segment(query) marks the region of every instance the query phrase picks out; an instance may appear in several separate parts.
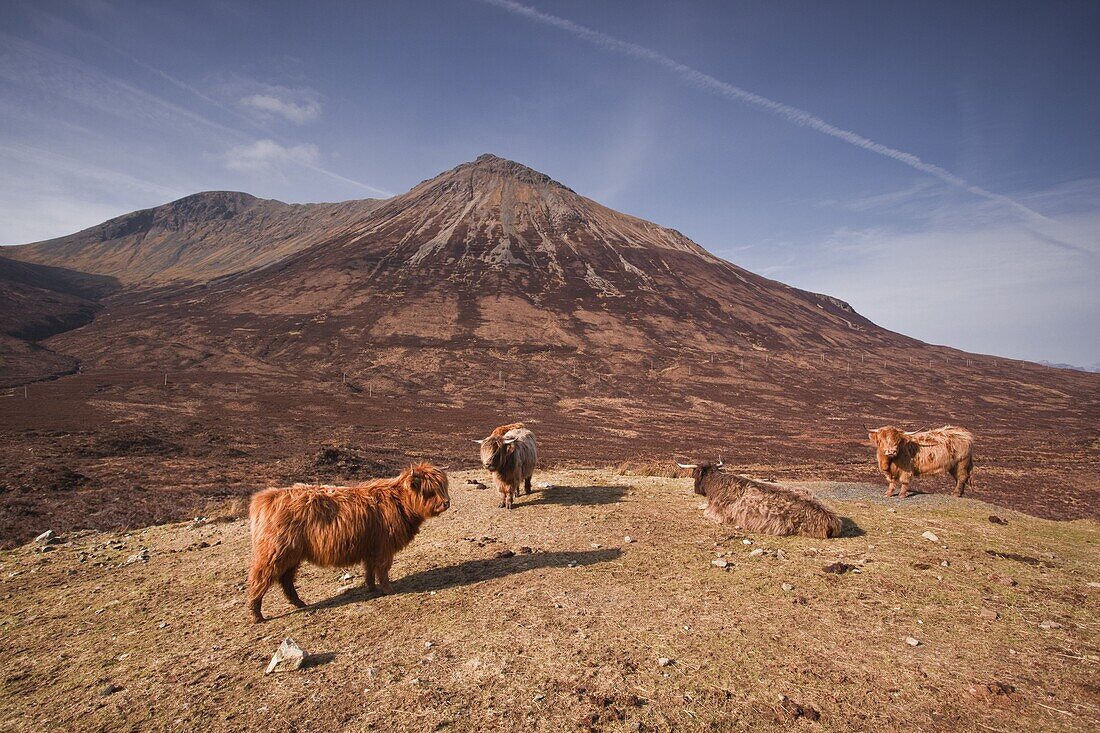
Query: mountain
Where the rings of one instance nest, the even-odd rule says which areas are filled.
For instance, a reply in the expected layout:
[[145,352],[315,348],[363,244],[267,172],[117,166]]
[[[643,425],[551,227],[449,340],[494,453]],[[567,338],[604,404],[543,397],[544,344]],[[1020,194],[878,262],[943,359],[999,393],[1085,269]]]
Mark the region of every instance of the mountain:
[[68,236],[4,249],[6,256],[40,264],[60,266],[95,274],[108,275],[129,286],[202,281],[267,265],[323,239],[377,207],[382,202],[374,199],[322,204],[291,204],[258,198],[241,192],[215,191],[195,194],[154,208],[132,212]]
[[[97,503],[97,523],[138,522],[201,509],[200,497],[253,490],[257,482],[316,477],[336,463],[397,466],[408,455],[458,462],[474,460],[468,439],[520,418],[536,428],[545,461],[604,465],[622,459],[724,456],[729,464],[768,475],[876,480],[863,426],[894,423],[912,429],[955,422],[974,430],[981,444],[975,495],[1051,517],[1094,516],[1098,487],[1080,481],[1094,466],[1100,377],[922,343],[869,322],[840,299],[789,287],[714,256],[679,232],[606,208],[528,166],[486,154],[387,200],[292,206],[236,194],[199,194],[66,237],[17,249],[12,256],[47,265],[58,262],[120,281],[115,293],[87,293],[94,320],[40,341],[21,340],[23,370],[6,383],[27,381],[26,364],[39,359],[42,377],[81,372],[35,388],[0,418],[0,476],[9,475],[6,501],[19,502],[55,474],[22,464],[28,447],[50,467],[69,466],[84,497],[72,505],[76,517]],[[116,504],[118,481],[145,488]],[[346,454],[318,449],[321,441],[345,446]]]
[[[489,154],[430,179],[364,213],[350,207],[326,237],[263,267],[252,267],[213,282],[141,297],[151,322],[181,313],[163,306],[169,300],[186,298],[188,314],[217,328],[246,318],[271,340],[301,329],[301,320],[324,316],[324,328],[314,320],[308,330],[360,335],[340,348],[423,339],[432,344],[480,342],[506,348],[521,344],[592,352],[653,349],[680,343],[702,351],[910,344],[911,340],[876,327],[838,299],[795,289],[759,276],[716,257],[680,233],[607,208],[525,166]],[[125,281],[134,271],[149,270],[145,258],[128,260],[124,268],[102,259],[96,267]],[[212,249],[212,260],[233,262],[242,241],[234,237],[232,249]],[[332,358],[338,357],[331,338],[317,348]]]

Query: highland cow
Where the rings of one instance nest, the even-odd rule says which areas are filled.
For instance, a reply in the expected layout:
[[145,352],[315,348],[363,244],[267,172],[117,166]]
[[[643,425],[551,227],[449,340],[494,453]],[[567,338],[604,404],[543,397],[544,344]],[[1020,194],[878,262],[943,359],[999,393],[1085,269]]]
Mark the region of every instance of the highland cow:
[[901,484],[900,498],[906,498],[911,477],[947,473],[955,480],[955,496],[962,496],[964,489],[968,486],[973,467],[972,447],[975,437],[963,428],[947,425],[940,428],[925,431],[905,432],[892,426],[867,431],[870,442],[877,450],[878,465],[888,482],[887,497],[893,496],[897,482]]
[[808,493],[779,486],[764,484],[745,477],[722,473],[720,462],[710,464],[676,464],[682,468],[692,470],[695,493],[706,497],[708,501],[704,516],[718,523],[740,527],[746,532],[781,536],[799,535],[822,539],[840,536],[843,524],[836,514]]
[[340,567],[363,563],[367,589],[374,590],[377,584],[385,594],[393,591],[388,574],[395,554],[411,542],[426,519],[437,516],[449,508],[448,479],[443,470],[426,463],[419,463],[410,466],[397,477],[378,479],[354,486],[319,486],[296,484],[288,488],[270,488],[256,493],[251,499],[250,514],[253,556],[248,581],[249,604],[254,622],[264,621],[261,609],[263,595],[277,581],[290,603],[299,609],[306,606],[295,591],[294,580],[300,564],[305,561],[324,567]]
[[484,467],[491,472],[494,484],[501,495],[500,508],[512,509],[513,499],[519,493],[520,485],[522,481],[526,495],[531,493],[531,481],[537,458],[537,446],[534,434],[521,423],[513,423],[497,427],[487,438],[473,441],[480,445],[480,456]]

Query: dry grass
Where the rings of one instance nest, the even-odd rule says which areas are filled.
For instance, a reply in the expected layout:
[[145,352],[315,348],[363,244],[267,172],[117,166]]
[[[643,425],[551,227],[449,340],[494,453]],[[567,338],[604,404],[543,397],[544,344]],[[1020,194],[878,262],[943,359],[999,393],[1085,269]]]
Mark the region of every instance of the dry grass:
[[[268,596],[269,623],[249,625],[243,587],[249,549],[244,521],[156,526],[124,535],[86,532],[47,554],[27,547],[0,553],[0,630],[6,653],[0,700],[0,730],[141,730],[371,729],[390,730],[757,730],[774,727],[832,730],[1095,730],[1100,721],[1097,687],[1098,527],[1093,521],[1053,523],[967,500],[932,497],[890,504],[847,488],[833,505],[850,520],[848,536],[835,540],[753,537],[749,546],[737,532],[703,521],[686,480],[617,476],[608,470],[537,473],[536,480],[556,485],[519,500],[511,514],[497,509],[494,493],[466,488],[464,481],[480,472],[454,473],[452,510],[428,525],[393,567],[397,594],[376,598],[348,588],[338,571],[307,568],[300,575],[300,594],[315,606],[296,614],[276,592]],[[315,656],[312,667],[268,678],[261,673],[275,647],[288,634]],[[838,560],[860,571],[836,575],[821,570]],[[710,564],[721,552],[730,564],[725,571]],[[920,538],[926,529],[938,534],[941,545]],[[150,559],[125,564],[142,547]],[[1009,521],[1003,526],[988,521],[991,512]]]
[[679,468],[675,462],[656,459],[633,459],[622,461],[611,468],[615,475],[624,476],[636,476],[674,478],[682,478],[690,475],[690,471]]

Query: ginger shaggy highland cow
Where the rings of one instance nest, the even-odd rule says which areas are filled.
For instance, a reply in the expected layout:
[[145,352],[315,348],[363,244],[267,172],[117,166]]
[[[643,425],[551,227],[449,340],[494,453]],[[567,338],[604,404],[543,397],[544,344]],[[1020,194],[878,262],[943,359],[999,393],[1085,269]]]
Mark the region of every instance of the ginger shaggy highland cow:
[[955,480],[955,496],[962,496],[964,490],[969,484],[973,466],[973,434],[963,428],[947,425],[933,430],[913,432],[905,432],[893,426],[884,427],[868,431],[868,438],[876,449],[878,465],[888,482],[887,497],[893,496],[897,482],[901,484],[900,498],[908,496],[910,479],[917,476],[947,473]]
[[840,536],[842,523],[839,517],[823,504],[805,492],[761,483],[750,479],[721,472],[722,462],[711,464],[678,464],[681,468],[692,469],[695,493],[706,497],[708,501],[704,516],[716,522],[740,527],[746,532],[781,536],[800,535],[822,539]]
[[249,604],[254,622],[264,621],[261,606],[264,594],[276,582],[280,583],[289,602],[299,608],[306,606],[295,591],[294,580],[300,564],[305,561],[324,567],[337,567],[363,563],[367,588],[374,591],[376,582],[386,594],[392,591],[389,572],[395,554],[409,544],[425,520],[440,514],[449,508],[448,479],[444,471],[425,462],[411,465],[396,478],[377,479],[359,485],[343,487],[296,484],[288,488],[270,488],[254,494],[250,506],[252,561],[248,582]]

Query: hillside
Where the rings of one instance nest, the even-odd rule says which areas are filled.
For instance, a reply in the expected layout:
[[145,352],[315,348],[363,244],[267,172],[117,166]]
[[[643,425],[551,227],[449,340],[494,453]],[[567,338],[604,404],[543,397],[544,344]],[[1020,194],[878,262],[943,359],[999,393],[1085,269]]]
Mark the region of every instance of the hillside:
[[[0,630],[12,641],[2,678],[0,728],[7,730],[332,729],[439,730],[762,730],[1089,731],[1100,725],[1094,669],[1099,655],[1094,624],[1100,609],[1096,523],[1055,523],[952,497],[919,496],[904,504],[882,502],[878,486],[807,484],[846,517],[846,536],[827,541],[742,535],[703,520],[687,480],[624,476],[594,471],[540,472],[535,481],[554,484],[519,500],[511,513],[497,510],[495,498],[464,483],[481,471],[452,474],[452,509],[429,523],[394,566],[395,595],[378,597],[361,592],[359,572],[304,567],[297,582],[309,609],[296,613],[275,590],[268,596],[266,624],[250,625],[243,592],[248,553],[247,528],[230,507],[207,509],[212,519],[118,533],[78,533],[42,553],[30,546],[0,553]],[[289,635],[311,655],[304,670],[267,676],[262,673],[277,645]]]
[[[180,231],[205,233],[178,260],[189,275],[168,265],[161,235],[126,234],[69,244],[125,287],[102,300],[93,322],[34,344],[38,355],[80,362],[82,372],[11,397],[0,421],[0,525],[11,543],[35,535],[47,516],[64,528],[137,526],[182,516],[211,496],[243,495],[271,480],[298,480],[318,474],[317,457],[326,446],[344,446],[374,465],[429,448],[440,461],[475,466],[469,440],[516,418],[530,422],[556,465],[612,465],[623,460],[724,455],[737,469],[840,480],[877,480],[864,426],[894,423],[910,429],[961,423],[979,435],[973,496],[1050,518],[1099,517],[1100,377],[925,344],[870,323],[838,298],[796,290],[719,259],[678,232],[609,209],[519,163],[488,155],[446,171],[387,201],[316,205],[294,211],[332,211],[332,227],[313,217],[291,252],[261,264],[247,257],[269,252],[269,241],[240,234],[267,226],[264,210],[288,206],[234,194],[224,203],[182,208],[212,195],[202,194],[151,211]],[[943,482],[932,477],[920,488],[938,492]]]
[[291,204],[257,198],[245,193],[225,191],[202,192],[153,208],[132,212],[71,235],[2,250],[8,257],[114,277],[128,286],[153,286],[167,283],[207,281],[224,275],[262,267],[308,246],[359,219],[382,202],[373,199],[321,204]]

